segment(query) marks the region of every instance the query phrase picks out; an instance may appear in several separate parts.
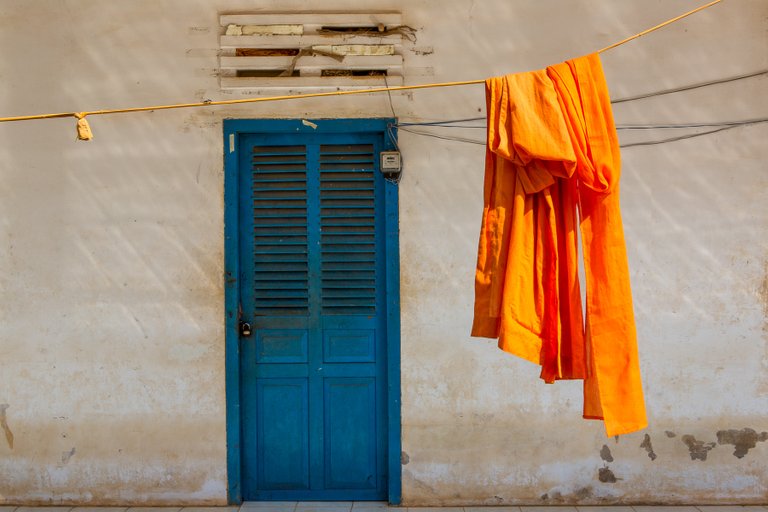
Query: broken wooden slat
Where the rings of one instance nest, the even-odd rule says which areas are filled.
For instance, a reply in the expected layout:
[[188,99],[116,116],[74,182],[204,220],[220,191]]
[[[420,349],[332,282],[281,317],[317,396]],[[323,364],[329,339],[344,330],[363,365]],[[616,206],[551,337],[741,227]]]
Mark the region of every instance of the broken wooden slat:
[[220,16],[220,25],[225,26],[230,24],[245,25],[276,25],[287,24],[316,25],[329,27],[366,26],[376,26],[381,23],[387,26],[396,26],[402,24],[402,13],[389,12],[350,13],[346,12],[332,13],[327,12],[321,13],[280,13],[258,14],[225,14]]
[[221,35],[220,40],[220,45],[223,49],[230,48],[302,48],[320,45],[338,44],[351,45],[371,45],[394,44],[402,41],[402,35],[394,34],[378,36],[358,35],[351,36],[342,34],[326,35],[306,35],[300,36],[291,36],[269,35],[233,36]]
[[[321,56],[303,56],[298,59],[295,69],[334,69],[341,68],[353,70],[396,70],[402,68],[403,62],[402,56],[398,55],[372,56],[358,56],[350,55],[340,61],[331,57]],[[277,56],[275,57],[221,57],[220,62],[221,69],[245,70],[260,69],[286,69],[292,62],[294,58],[289,56],[283,57]]]
[[394,45],[359,45],[345,44],[343,45],[314,45],[311,50],[342,56],[386,56],[395,54],[395,50]]
[[[384,76],[358,76],[346,77],[257,77],[221,77],[221,89],[261,89],[276,88],[280,89],[291,88],[325,88],[336,89],[341,86],[345,89],[363,88],[384,87],[385,83]],[[392,86],[403,85],[403,76],[386,76],[386,85]]]
[[220,21],[226,32],[220,38],[219,78],[222,89],[245,89],[363,88],[403,84],[403,45],[413,43],[413,30],[403,26],[401,13],[387,12],[356,12],[229,14],[220,15]]
[[225,35],[232,36],[265,35],[302,35],[304,32],[304,26],[291,24],[275,25],[243,25],[229,24],[226,29]]

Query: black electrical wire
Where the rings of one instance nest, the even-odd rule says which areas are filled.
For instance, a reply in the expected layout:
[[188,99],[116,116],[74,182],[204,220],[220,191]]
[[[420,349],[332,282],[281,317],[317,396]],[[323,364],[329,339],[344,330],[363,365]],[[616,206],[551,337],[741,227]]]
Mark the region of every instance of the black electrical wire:
[[768,121],[768,118],[762,118],[758,119],[733,121],[713,122],[677,124],[652,124],[644,125],[640,124],[634,125],[620,125],[616,126],[616,130],[634,130],[657,129],[674,129],[697,128],[713,127],[732,126],[739,126],[759,123]]
[[[717,129],[651,141],[624,144],[619,147],[624,148],[658,144],[702,136],[737,127],[768,122],[768,118],[734,121],[669,124],[635,124],[617,125],[616,130],[683,129],[717,127]],[[484,141],[474,139],[444,135],[414,129],[410,127],[421,126],[439,128],[486,129],[486,125],[462,125],[457,123],[486,120],[486,117],[473,117],[467,118],[421,122],[405,122],[394,124],[398,129],[413,134],[447,140],[482,145],[486,145]],[[747,74],[669,89],[610,101],[614,104],[637,100],[700,88],[713,85],[721,84],[768,74],[768,69]],[[394,110],[391,95],[388,90],[390,107],[395,118],[397,117]],[[397,145],[390,128],[390,136]]]
[[[649,125],[642,128],[634,127],[631,129],[672,128],[691,128],[700,127],[719,126],[719,128],[712,130],[656,140],[624,144],[619,147],[624,148],[642,146],[653,145],[687,139],[710,134],[734,128],[768,122],[768,118],[751,120],[719,123],[700,123],[685,125]],[[456,137],[417,130],[407,127],[402,127],[398,126],[400,130],[419,135],[436,138],[444,140],[468,143],[479,145],[486,145],[485,141],[460,137]]]
[[483,116],[481,117],[465,118],[461,119],[447,120],[443,120],[428,122],[410,122],[398,123],[398,126],[427,126],[446,127],[469,128],[485,128],[485,125],[455,125],[454,123],[473,121],[485,121],[487,117]]
[[486,145],[485,141],[471,139],[459,137],[454,137],[437,134],[423,131],[415,130],[406,127],[402,127],[398,125],[398,129],[409,133],[436,138],[444,140],[455,141],[459,142],[470,143],[480,145]]
[[762,75],[768,74],[768,70],[762,70],[756,72],[723,79],[716,80],[669,89],[622,98],[610,101],[614,104],[638,100],[658,96],[679,92],[691,90],[703,87],[725,83],[754,77]]
[[754,120],[737,124],[729,124],[720,128],[703,132],[689,134],[663,139],[625,144],[620,146],[622,148],[626,148],[638,146],[645,146],[654,145],[677,141],[696,137],[715,133],[735,128],[742,126],[753,125],[761,123],[768,122],[768,119],[762,119],[758,120]]

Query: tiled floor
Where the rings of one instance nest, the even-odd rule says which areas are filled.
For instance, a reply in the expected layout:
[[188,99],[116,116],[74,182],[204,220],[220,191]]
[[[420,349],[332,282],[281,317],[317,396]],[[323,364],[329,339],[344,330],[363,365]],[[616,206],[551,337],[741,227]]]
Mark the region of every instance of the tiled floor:
[[0,506],[0,512],[385,512],[389,511],[398,512],[768,512],[768,506],[739,506],[735,505],[719,506],[558,506],[539,507],[523,506],[475,507],[390,507],[384,502],[246,502],[242,506],[216,507],[58,507]]

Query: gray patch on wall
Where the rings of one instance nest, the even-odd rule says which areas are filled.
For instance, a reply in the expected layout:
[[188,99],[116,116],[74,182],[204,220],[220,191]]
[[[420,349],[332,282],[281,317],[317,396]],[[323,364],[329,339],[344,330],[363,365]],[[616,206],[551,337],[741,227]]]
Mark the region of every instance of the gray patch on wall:
[[667,431],[669,430],[665,431],[665,435],[669,438],[673,438],[676,437],[676,433],[671,431]]
[[2,428],[4,432],[7,443],[10,449],[13,449],[14,441],[14,436],[11,430],[8,425],[7,420],[7,416],[6,411],[9,407],[9,404],[0,404],[0,428]]
[[61,459],[61,463],[64,465],[68,463],[71,458],[76,452],[76,448],[74,446],[72,449],[68,451],[62,452]]
[[600,452],[601,459],[607,462],[611,462],[615,461],[608,446],[604,444]]
[[742,458],[747,454],[750,449],[755,448],[758,442],[763,442],[768,440],[768,432],[762,432],[758,434],[756,431],[750,428],[746,428],[739,430],[732,429],[726,430],[717,431],[717,442],[721,445],[727,444],[734,445],[735,449],[733,455],[738,458]]
[[643,441],[640,446],[640,447],[645,449],[647,453],[649,458],[653,461],[657,458],[657,456],[654,451],[653,448],[650,436],[646,433]]
[[703,441],[698,441],[693,435],[682,435],[681,441],[688,446],[690,454],[692,460],[697,460],[706,461],[708,452],[712,450],[716,446],[715,442],[704,443]]
[[401,463],[402,465],[406,465],[409,463],[410,459],[408,454],[404,451],[402,451],[401,454]]

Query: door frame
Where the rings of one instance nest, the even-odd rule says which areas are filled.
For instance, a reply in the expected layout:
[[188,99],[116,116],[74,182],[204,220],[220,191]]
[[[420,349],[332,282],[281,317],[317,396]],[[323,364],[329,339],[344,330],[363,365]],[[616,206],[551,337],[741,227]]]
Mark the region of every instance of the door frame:
[[[239,275],[239,229],[238,207],[239,195],[238,182],[239,142],[240,134],[265,133],[327,133],[380,132],[384,134],[384,150],[396,150],[396,118],[361,118],[357,119],[227,119],[223,121],[224,143],[224,231],[225,345],[226,422],[227,444],[227,491],[229,504],[242,504],[241,468],[240,345],[237,329],[240,286]],[[385,284],[386,288],[387,372],[387,454],[388,502],[396,506],[401,501],[401,448],[400,311],[399,227],[398,184],[385,179],[385,230],[384,237],[386,268]]]

